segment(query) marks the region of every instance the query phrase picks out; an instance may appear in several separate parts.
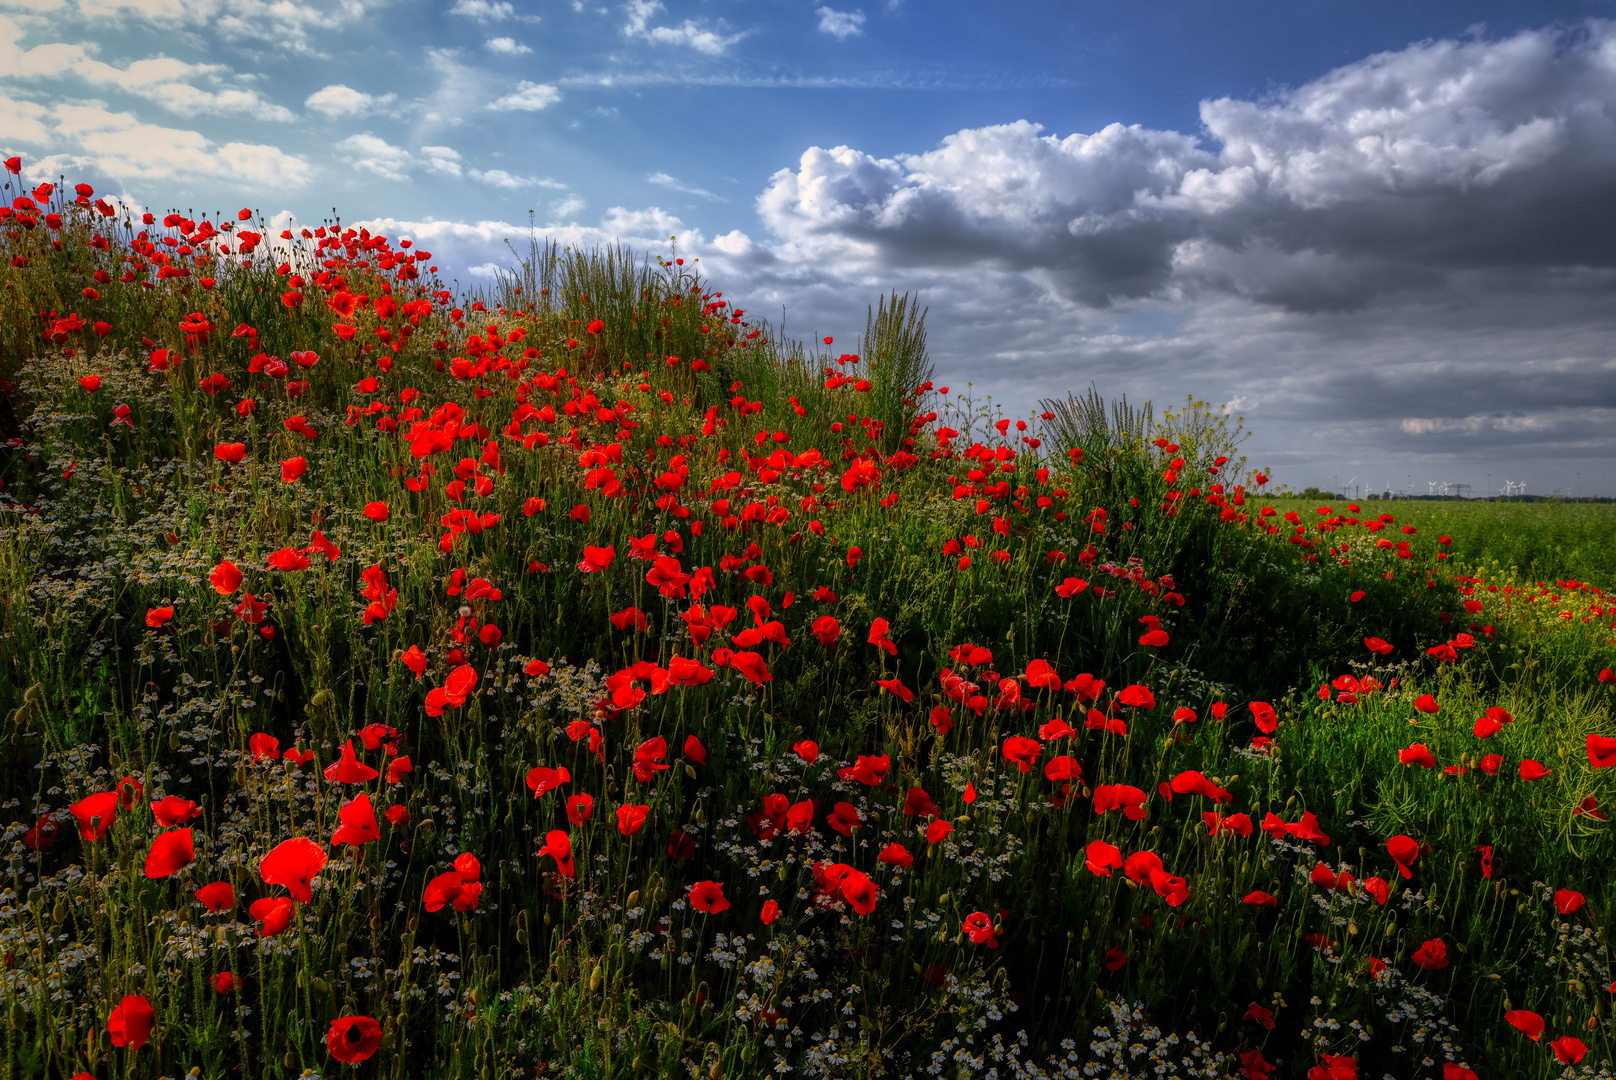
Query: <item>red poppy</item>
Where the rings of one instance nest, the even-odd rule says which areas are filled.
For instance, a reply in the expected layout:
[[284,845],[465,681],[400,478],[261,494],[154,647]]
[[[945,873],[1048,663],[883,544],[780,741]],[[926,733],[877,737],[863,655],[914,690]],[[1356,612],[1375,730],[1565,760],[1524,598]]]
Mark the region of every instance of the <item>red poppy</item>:
[[615,556],[615,550],[614,546],[599,547],[586,545],[584,551],[584,557],[578,564],[578,569],[584,573],[593,573],[603,571],[609,567]]
[[832,809],[826,820],[828,825],[834,830],[844,836],[850,837],[852,833],[860,824],[860,815],[857,809],[848,802],[837,802]]
[[211,983],[216,992],[221,995],[229,994],[238,988],[240,983],[234,974],[228,971],[215,974],[211,979]]
[[311,883],[327,862],[327,855],[319,845],[307,838],[295,837],[281,843],[262,858],[259,865],[260,875],[266,884],[285,886],[297,902],[308,903],[312,900]]
[[684,756],[698,765],[706,765],[707,752],[701,741],[694,735],[688,735],[684,743],[683,748]]
[[724,896],[722,883],[708,880],[696,883],[691,888],[689,896],[692,907],[697,911],[709,914],[717,914],[731,907],[730,903]]
[[145,618],[145,625],[149,628],[157,628],[163,626],[172,619],[175,613],[175,607],[167,606],[148,609]]
[[1413,962],[1424,970],[1439,970],[1447,967],[1449,963],[1445,943],[1439,939],[1433,939],[1425,942],[1412,955]]
[[332,1020],[327,1039],[328,1050],[334,1059],[342,1063],[360,1062],[369,1059],[380,1047],[382,1040],[382,1028],[375,1019],[365,1016],[355,1016],[349,1015]]
[[1475,1072],[1467,1067],[1455,1062],[1445,1062],[1443,1066],[1443,1080],[1480,1080]]
[[587,822],[592,815],[593,797],[587,793],[579,793],[569,797],[566,801],[566,812],[571,823],[576,826],[581,826]]
[[546,835],[546,843],[535,854],[541,857],[548,855],[555,861],[558,873],[567,878],[576,878],[576,870],[570,837],[564,830],[550,830]]
[[401,784],[403,776],[413,772],[413,765],[408,755],[400,755],[390,760],[385,776],[385,782],[389,785]]
[[1028,773],[1042,752],[1042,746],[1038,741],[1022,736],[1009,736],[1002,747],[1002,753],[1005,759],[1016,764],[1021,773]]
[[1433,768],[1436,764],[1436,760],[1427,745],[1417,743],[1397,752],[1397,756],[1400,763],[1407,765],[1418,765],[1425,768]]
[[777,919],[779,912],[779,905],[777,901],[770,899],[764,903],[760,917],[762,922],[766,925],[770,925]]
[[1378,637],[1367,637],[1363,641],[1366,648],[1375,653],[1382,656],[1387,655],[1393,650],[1392,644]]
[[1519,774],[1524,781],[1534,781],[1549,775],[1553,770],[1549,769],[1539,762],[1531,759],[1526,759],[1519,764]]
[[151,879],[159,879],[173,875],[193,862],[195,857],[191,829],[187,828],[163,833],[154,839],[146,857],[144,868],[146,876]]
[[1061,783],[1067,783],[1080,780],[1082,772],[1081,765],[1076,759],[1068,755],[1058,755],[1051,758],[1045,765],[1044,771],[1046,778],[1052,782]]
[[112,824],[118,808],[118,793],[114,791],[93,794],[71,805],[69,809],[77,822],[81,838],[88,841],[96,841],[104,837]]
[[364,783],[376,778],[379,774],[377,770],[357,760],[351,737],[345,743],[340,753],[338,761],[334,762],[322,772],[326,780],[339,783],[350,784]]
[[154,1011],[149,1001],[144,996],[130,995],[124,997],[108,1018],[107,1025],[113,1047],[128,1048],[131,1052],[137,1051],[148,1042],[154,1026]]
[[1419,857],[1419,843],[1407,835],[1399,834],[1389,838],[1386,845],[1389,853],[1398,867],[1401,876],[1406,879],[1411,878],[1410,865]]
[[900,844],[896,842],[891,842],[877,855],[877,861],[885,865],[907,868],[913,865],[913,856]]
[[254,759],[261,761],[275,761],[279,755],[279,739],[264,733],[255,733],[250,737],[248,742],[249,750]]
[[544,766],[538,766],[526,773],[526,784],[534,793],[534,799],[540,798],[548,792],[571,780],[569,771],[564,767],[551,768]]
[[217,444],[214,451],[216,459],[228,463],[239,463],[244,459],[246,452],[246,444],[237,442],[233,443],[228,442]]
[[1417,710],[1423,713],[1430,714],[1435,714],[1439,712],[1440,708],[1433,695],[1429,694],[1422,694],[1415,700],[1414,704]]
[[364,515],[375,523],[385,522],[389,517],[389,507],[385,501],[373,501],[365,505],[363,509]]
[[230,596],[237,591],[243,579],[243,574],[232,561],[224,560],[215,566],[209,576],[210,583],[220,595]]
[[949,822],[940,820],[929,823],[925,836],[928,844],[937,844],[947,837],[953,828]]
[[1135,684],[1123,689],[1118,695],[1118,701],[1123,705],[1136,708],[1153,709],[1156,703],[1153,693],[1147,688],[1141,685]]
[[805,763],[812,764],[817,760],[819,753],[819,746],[811,740],[801,740],[794,744],[792,749]]
[[264,924],[259,933],[263,937],[273,937],[283,932],[290,926],[295,910],[294,902],[286,897],[267,897],[253,902],[248,909],[251,918]]
[[675,830],[669,833],[667,848],[668,855],[673,858],[687,860],[695,856],[696,848],[696,842],[694,837],[680,830]]
[[1591,734],[1587,736],[1586,745],[1587,754],[1590,764],[1595,768],[1604,768],[1616,766],[1616,738],[1601,736]]
[[1124,864],[1122,854],[1120,849],[1102,840],[1093,840],[1086,846],[1085,865],[1090,872],[1100,876],[1110,877],[1112,869],[1121,868]]
[[633,836],[641,829],[648,815],[650,806],[634,804],[620,806],[616,812],[618,828],[621,834],[627,836]]
[[1527,1010],[1507,1010],[1504,1014],[1505,1021],[1534,1041],[1539,1041],[1545,1027],[1545,1020],[1540,1014]]
[[1562,915],[1571,915],[1581,908],[1585,902],[1585,897],[1581,893],[1574,890],[1560,889],[1555,892],[1553,899],[1556,910]]
[[1478,763],[1478,768],[1489,776],[1496,775],[1503,762],[1502,756],[1498,754],[1489,754],[1482,757]]
[[1125,952],[1119,947],[1112,947],[1106,951],[1102,959],[1103,965],[1109,971],[1116,971],[1127,965],[1128,958]]
[[1266,892],[1258,890],[1250,893],[1241,899],[1243,903],[1253,906],[1278,906],[1277,898]]
[[1581,1040],[1573,1036],[1562,1036],[1549,1044],[1559,1062],[1569,1065],[1574,1065],[1578,1063],[1586,1056],[1587,1047]]
[[1131,820],[1139,821],[1144,819],[1148,813],[1144,806],[1147,796],[1144,791],[1134,786],[1133,785],[1098,785],[1093,790],[1094,805],[1096,814],[1103,814],[1114,808],[1121,808],[1126,816]]
[[368,793],[360,793],[355,798],[339,807],[339,825],[332,837],[331,846],[347,845],[358,846],[381,839],[379,825]]
[[234,888],[230,882],[221,881],[207,884],[195,891],[195,898],[203,904],[210,913],[217,913],[229,910],[234,907],[235,899]]
[[1061,598],[1071,598],[1088,588],[1088,581],[1074,577],[1068,577],[1060,584],[1055,587],[1055,591]]
[[838,641],[841,631],[840,623],[833,615],[823,615],[816,619],[812,625],[812,632],[818,639],[823,648],[833,648]]
[[973,943],[995,949],[998,945],[991,917],[983,911],[969,914],[963,922],[962,929]]
[[161,827],[171,827],[184,824],[196,817],[200,816],[200,811],[194,802],[175,796],[168,796],[163,799],[155,801],[151,804],[155,819]]

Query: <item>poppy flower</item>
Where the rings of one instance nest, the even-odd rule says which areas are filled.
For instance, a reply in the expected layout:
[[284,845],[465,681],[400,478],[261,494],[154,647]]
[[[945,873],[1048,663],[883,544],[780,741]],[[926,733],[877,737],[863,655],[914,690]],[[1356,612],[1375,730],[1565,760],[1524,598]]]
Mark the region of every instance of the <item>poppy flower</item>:
[[1273,706],[1266,702],[1254,701],[1249,704],[1256,726],[1262,733],[1271,735],[1278,729],[1277,714]]
[[1437,764],[1434,756],[1426,745],[1417,743],[1397,752],[1397,756],[1400,763],[1407,765],[1418,765],[1425,768],[1432,768]]
[[1253,825],[1248,815],[1241,813],[1226,815],[1213,811],[1205,811],[1202,816],[1211,836],[1217,836],[1223,833],[1230,833],[1249,838],[1253,830]]
[[144,996],[130,995],[124,997],[108,1018],[107,1025],[113,1047],[128,1048],[131,1052],[137,1051],[149,1041],[154,1025],[154,1011],[149,1001]]
[[1401,876],[1406,879],[1412,877],[1409,867],[1419,856],[1419,843],[1407,835],[1397,834],[1388,839],[1386,845],[1389,853],[1398,867]]
[[1144,805],[1148,795],[1142,790],[1132,785],[1098,785],[1093,790],[1094,807],[1096,814],[1103,814],[1114,808],[1121,808],[1128,819],[1136,821],[1143,820],[1148,813]]
[[215,992],[221,995],[229,994],[238,988],[241,983],[231,971],[216,973],[210,980]]
[[1574,1065],[1578,1063],[1586,1056],[1587,1047],[1581,1040],[1573,1036],[1562,1036],[1549,1044],[1554,1053],[1557,1060],[1563,1064]]
[[614,546],[599,547],[586,545],[584,551],[584,557],[578,564],[578,569],[584,573],[593,573],[603,571],[609,567],[615,556],[615,550]]
[[403,775],[413,772],[413,765],[408,755],[399,755],[389,762],[384,781],[389,785],[401,784]]
[[1366,648],[1375,653],[1382,656],[1387,655],[1393,650],[1392,644],[1378,637],[1366,637],[1363,641]]
[[1156,703],[1153,693],[1147,688],[1141,685],[1135,684],[1123,689],[1118,695],[1118,701],[1123,705],[1135,708],[1153,709]]
[[186,828],[163,833],[154,839],[145,859],[144,871],[147,877],[154,880],[170,876],[188,866],[195,859],[193,843],[192,829]]
[[620,806],[616,812],[618,828],[621,834],[625,836],[633,836],[642,828],[651,808],[647,805],[632,804]]
[[349,1015],[332,1020],[327,1039],[328,1050],[335,1060],[345,1063],[362,1062],[374,1055],[382,1041],[382,1028],[374,1018]]
[[1106,951],[1102,959],[1103,965],[1109,971],[1115,972],[1127,965],[1128,958],[1125,952],[1119,947],[1112,947]]
[[1478,763],[1478,768],[1486,774],[1490,776],[1496,775],[1503,762],[1502,756],[1498,754],[1489,754],[1482,757]]
[[246,444],[237,442],[218,443],[214,451],[216,459],[228,463],[239,463],[244,459],[246,452]]
[[567,878],[576,878],[576,872],[570,836],[563,830],[550,830],[546,835],[546,842],[535,854],[541,857],[548,855],[555,861],[558,873]]
[[1531,759],[1526,759],[1521,762],[1518,768],[1522,781],[1534,781],[1549,775],[1553,770],[1549,769],[1539,762]]
[[717,914],[731,907],[730,903],[724,896],[722,883],[709,880],[692,884],[689,896],[692,907],[697,911],[709,914]]
[[1257,889],[1241,899],[1243,903],[1253,906],[1278,906],[1277,898],[1266,892]]
[[33,851],[39,851],[50,846],[55,842],[60,830],[60,824],[56,819],[48,815],[41,815],[22,838],[24,846]]
[[999,943],[995,934],[991,917],[986,912],[974,912],[966,917],[962,925],[962,929],[973,943],[996,949]]
[[1111,877],[1110,870],[1123,867],[1123,857],[1120,849],[1102,840],[1094,840],[1087,845],[1085,859],[1086,869],[1099,876]]
[[669,835],[667,849],[669,857],[687,861],[695,855],[696,847],[695,837],[680,830],[673,830]]
[[200,816],[200,812],[194,802],[175,796],[168,796],[151,804],[154,817],[160,826],[171,827],[184,824],[195,817]]
[[1590,764],[1595,768],[1604,768],[1616,766],[1616,738],[1602,736],[1590,734],[1587,738],[1586,745],[1587,754]]
[[363,509],[364,515],[375,523],[385,522],[389,517],[389,507],[385,501],[373,501],[365,505]]
[[381,835],[375,812],[368,793],[362,793],[338,808],[339,824],[331,840],[332,846],[347,845],[356,847],[380,839]]
[[68,807],[78,824],[81,839],[95,841],[103,838],[112,825],[118,806],[118,795],[116,791],[92,794]]
[[263,937],[273,937],[283,932],[290,926],[295,910],[294,902],[286,897],[266,897],[252,903],[247,911],[253,920],[264,923],[259,934]]
[[194,893],[195,898],[203,904],[210,913],[217,913],[229,910],[234,907],[235,899],[234,888],[230,882],[220,881],[204,885]]
[[860,815],[857,809],[848,802],[837,802],[826,820],[832,829],[844,836],[850,837],[852,833],[860,824]]
[[576,826],[581,826],[587,822],[592,815],[593,801],[592,796],[586,793],[578,793],[568,798],[566,802],[566,810],[569,820]]
[[243,579],[243,574],[232,561],[224,560],[215,566],[209,576],[209,581],[220,595],[229,596],[236,592]]
[[1439,939],[1433,939],[1425,942],[1414,952],[1411,958],[1416,965],[1426,970],[1438,970],[1446,968],[1449,964],[1445,943]]
[[1431,714],[1439,713],[1440,707],[1432,694],[1421,694],[1414,702],[1415,708],[1422,713]]
[[867,916],[873,912],[880,892],[874,883],[867,875],[855,870],[849,870],[840,880],[840,893],[858,915]]
[[158,628],[164,625],[172,619],[176,609],[171,606],[166,606],[148,609],[145,618],[145,625],[149,628]]
[[838,640],[841,632],[840,624],[834,616],[824,615],[816,619],[812,625],[811,630],[823,648],[833,648]]
[[766,925],[771,925],[777,919],[779,912],[779,905],[777,901],[770,899],[764,903],[760,916],[761,921]]
[[299,903],[309,903],[312,899],[311,883],[327,862],[327,855],[319,845],[307,838],[295,837],[281,843],[262,858],[259,864],[260,875],[266,884],[284,886]]
[[1553,899],[1556,910],[1562,915],[1571,915],[1581,908],[1585,902],[1585,897],[1581,893],[1574,890],[1560,889],[1555,892]]
[[1506,1021],[1533,1041],[1539,1041],[1545,1027],[1545,1020],[1540,1014],[1527,1010],[1505,1010],[1504,1017]]
[[936,820],[928,825],[925,836],[929,845],[937,844],[947,837],[954,827],[948,821]]
[[403,828],[410,822],[410,813],[407,807],[401,804],[396,804],[387,808],[384,815],[389,824],[395,828]]
[[1080,780],[1082,772],[1081,765],[1076,759],[1068,755],[1058,755],[1053,757],[1046,763],[1044,770],[1046,778],[1052,782],[1065,783]]
[[1063,582],[1055,587],[1056,594],[1063,598],[1070,598],[1082,592],[1088,588],[1088,582],[1082,579],[1074,577],[1067,577]]
[[877,861],[885,865],[896,866],[904,869],[912,866],[914,860],[912,855],[900,844],[896,842],[891,842],[877,855]]
[[1445,1062],[1443,1066],[1443,1080],[1480,1080],[1475,1072],[1466,1066],[1453,1062]]
[[279,755],[279,739],[264,733],[255,733],[249,739],[249,751],[255,760],[262,761],[275,761]]
[[306,457],[300,456],[294,456],[283,461],[281,467],[281,477],[284,482],[291,483],[296,481],[306,472],[308,464]]
[[429,912],[435,912],[450,904],[458,911],[468,912],[476,909],[480,900],[482,885],[474,881],[468,881],[465,875],[458,870],[452,870],[435,876],[427,884],[423,893],[423,908]]
[[706,765],[707,752],[701,741],[694,735],[688,735],[684,743],[683,748],[684,757],[698,765]]
[[1021,773],[1028,773],[1042,752],[1042,746],[1038,741],[1022,736],[1009,736],[1002,747],[1002,753],[1005,759],[1015,764]]
[[332,782],[351,784],[364,783],[376,778],[379,774],[376,770],[358,760],[353,747],[353,741],[350,737],[345,743],[340,753],[338,761],[334,762],[323,771],[325,779]]

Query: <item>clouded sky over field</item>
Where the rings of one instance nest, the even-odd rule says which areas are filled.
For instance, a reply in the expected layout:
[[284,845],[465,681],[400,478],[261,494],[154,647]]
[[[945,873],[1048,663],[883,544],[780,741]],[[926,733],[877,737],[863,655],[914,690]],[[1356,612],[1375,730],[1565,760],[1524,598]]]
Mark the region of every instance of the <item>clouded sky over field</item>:
[[1616,20],[1616,1],[1423,3],[1170,0],[1149,5],[895,0],[646,0],[601,4],[565,0],[0,0],[0,152],[24,156],[30,181],[66,175],[161,210],[254,207],[314,224],[331,211],[418,239],[466,284],[527,246],[528,222],[569,243],[621,238],[663,252],[671,235],[742,308],[849,348],[877,291],[920,289],[940,380],[957,388],[968,380],[1018,414],[1043,397],[1089,387],[1169,405],[1189,395],[1233,405],[1255,432],[1247,450],[1289,484],[1417,485],[1433,480],[1616,494]]

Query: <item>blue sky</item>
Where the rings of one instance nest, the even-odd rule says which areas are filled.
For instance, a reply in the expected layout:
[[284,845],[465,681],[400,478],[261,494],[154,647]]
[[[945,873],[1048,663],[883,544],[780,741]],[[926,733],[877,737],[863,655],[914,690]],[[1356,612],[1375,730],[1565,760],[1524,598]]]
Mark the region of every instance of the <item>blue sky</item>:
[[941,376],[991,393],[1013,413],[1087,385],[1168,405],[1189,394],[1234,405],[1255,432],[1248,451],[1290,484],[1529,481],[1533,490],[1616,494],[1615,211],[1605,206],[1616,172],[1616,34],[1611,3],[976,3],[631,0],[627,3],[353,0],[0,0],[0,151],[25,156],[30,180],[62,173],[155,209],[255,208],[310,223],[331,212],[421,240],[468,284],[506,258],[505,237],[525,247],[530,211],[544,234],[580,244],[622,237],[647,250],[674,234],[730,297],[798,333],[853,338],[874,295],[891,288],[921,290]]

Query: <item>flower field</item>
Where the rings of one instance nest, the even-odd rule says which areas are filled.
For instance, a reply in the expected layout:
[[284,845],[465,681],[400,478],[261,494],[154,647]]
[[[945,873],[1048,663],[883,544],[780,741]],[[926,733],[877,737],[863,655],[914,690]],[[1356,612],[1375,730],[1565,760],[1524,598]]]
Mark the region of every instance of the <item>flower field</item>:
[[26,186],[9,174],[0,227],[0,808],[7,862],[0,884],[0,1075],[20,1077],[1112,1077],[1381,1078],[1613,1077],[1615,978],[1607,946],[1616,787],[1616,603],[1595,582],[1527,579],[1382,506],[1270,504],[1234,417],[1194,400],[1168,410],[1052,391],[1039,415],[1008,419],[932,374],[922,314],[906,296],[882,299],[857,344],[783,342],[678,258],[540,248],[492,289],[456,295],[411,241],[340,226],[274,230],[255,215],[142,214],[72,185]]

